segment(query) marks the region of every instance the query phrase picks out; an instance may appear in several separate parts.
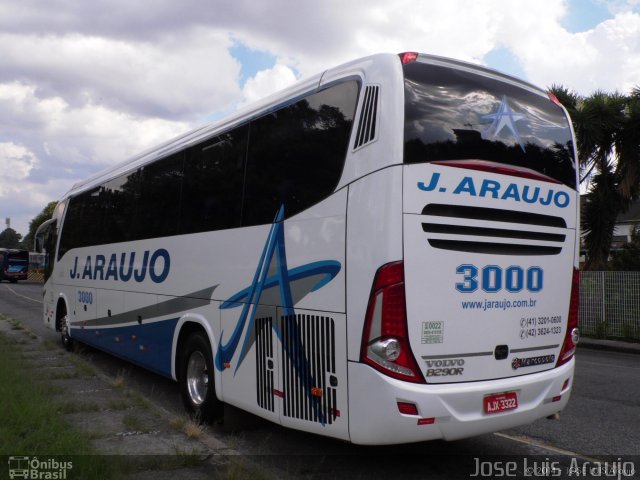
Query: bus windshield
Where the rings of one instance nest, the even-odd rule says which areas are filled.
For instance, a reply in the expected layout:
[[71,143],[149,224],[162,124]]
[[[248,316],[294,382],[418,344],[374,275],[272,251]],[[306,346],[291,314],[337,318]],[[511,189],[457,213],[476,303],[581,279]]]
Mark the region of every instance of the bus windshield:
[[530,169],[576,190],[576,173],[571,129],[563,109],[549,100],[547,96],[501,77],[463,69],[441,66],[418,61],[404,65],[405,83],[405,163],[417,163],[450,160],[483,160]]
[[12,273],[22,273],[28,271],[28,262],[29,264],[28,252],[22,252],[18,253],[9,255],[7,263],[5,267],[6,271]]

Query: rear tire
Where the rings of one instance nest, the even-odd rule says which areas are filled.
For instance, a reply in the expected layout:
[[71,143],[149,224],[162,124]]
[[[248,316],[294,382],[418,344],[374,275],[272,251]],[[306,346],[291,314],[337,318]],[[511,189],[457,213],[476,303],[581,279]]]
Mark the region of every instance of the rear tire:
[[203,332],[194,332],[186,339],[180,352],[179,371],[179,381],[182,400],[185,408],[194,419],[200,423],[211,423],[222,418],[223,410],[223,403],[217,399],[215,390],[214,369],[212,351],[209,340]]

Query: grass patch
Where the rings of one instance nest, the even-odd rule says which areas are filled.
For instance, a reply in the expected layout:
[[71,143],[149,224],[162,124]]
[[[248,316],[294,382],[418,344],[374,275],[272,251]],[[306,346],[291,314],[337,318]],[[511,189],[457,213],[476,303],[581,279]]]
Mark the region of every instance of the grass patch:
[[70,427],[58,413],[59,408],[53,400],[53,391],[45,384],[31,381],[34,374],[30,367],[24,364],[13,351],[17,345],[0,332],[0,456],[36,456],[43,461],[46,456],[65,457],[73,462],[73,477],[87,479],[104,479],[119,478],[122,472],[115,462],[110,462],[108,458],[100,458],[91,447],[88,436]]
[[138,432],[147,433],[150,431],[147,425],[137,414],[133,413],[128,413],[123,416],[122,422],[125,427],[129,430]]
[[121,372],[113,379],[112,383],[112,387],[116,389],[122,390],[123,389],[125,384],[125,379],[124,374],[125,373]]
[[80,378],[80,374],[76,369],[69,371],[55,371],[50,374],[47,378],[54,380],[64,380],[75,379]]
[[97,375],[95,368],[88,363],[82,359],[76,356],[70,356],[69,359],[70,361],[77,369],[83,376],[89,377],[93,377]]
[[10,323],[12,331],[13,330],[23,330],[23,327],[19,321],[12,319],[8,319],[9,324]]
[[205,426],[199,424],[192,419],[188,415],[185,415],[172,418],[170,422],[170,426],[176,430],[181,432],[185,434],[188,438],[194,439],[198,439],[204,434],[205,430]]
[[61,356],[65,355],[63,351],[59,350],[58,344],[51,341],[47,339],[45,339],[41,342],[41,346],[46,350],[50,351],[54,351],[55,350],[57,355]]
[[123,399],[113,399],[115,400],[110,400],[108,403],[108,407],[110,410],[119,411],[128,410],[126,409],[132,408],[132,406],[127,400]]
[[132,405],[138,407],[145,409],[151,409],[152,405],[143,395],[135,391],[127,390],[124,392],[124,396],[131,401]]
[[88,401],[73,401],[67,402],[61,404],[57,410],[59,413],[66,414],[93,412],[97,412],[100,411],[100,407],[97,403]]

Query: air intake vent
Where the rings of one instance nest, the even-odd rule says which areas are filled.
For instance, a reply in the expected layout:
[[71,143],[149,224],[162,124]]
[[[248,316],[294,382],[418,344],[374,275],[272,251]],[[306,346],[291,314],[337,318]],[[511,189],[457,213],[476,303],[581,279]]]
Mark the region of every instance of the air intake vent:
[[335,375],[335,330],[333,318],[298,314],[281,317],[282,350],[283,416],[331,425],[339,415],[336,403],[338,381]]
[[[498,255],[556,255],[560,253],[566,238],[566,222],[560,217],[509,210],[454,205],[430,204],[423,209],[422,214],[432,217],[430,220],[422,223],[423,232],[427,233],[429,244],[435,248],[450,250]],[[505,223],[516,224],[506,228]]]
[[378,108],[379,86],[366,86],[363,105],[354,145],[354,149],[359,148],[371,142],[375,139],[376,134],[377,112]]
[[256,360],[257,402],[260,407],[273,412],[274,410],[274,392],[273,349],[273,339],[272,318],[256,318],[255,325]]

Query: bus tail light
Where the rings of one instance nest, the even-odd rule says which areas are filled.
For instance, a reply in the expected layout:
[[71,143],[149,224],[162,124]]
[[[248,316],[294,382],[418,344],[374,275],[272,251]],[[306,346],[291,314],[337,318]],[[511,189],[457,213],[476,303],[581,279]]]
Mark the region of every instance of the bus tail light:
[[555,104],[561,107],[563,107],[562,103],[560,101],[556,95],[553,92],[549,91],[547,93],[550,100]]
[[398,54],[401,60],[402,65],[404,65],[408,63],[411,63],[416,61],[418,57],[418,53],[414,52],[404,52],[399,54]]
[[361,350],[361,361],[373,367],[386,375],[402,380],[418,383],[425,383],[410,348],[408,336],[405,295],[403,261],[385,264],[376,272],[366,314]]
[[567,330],[561,352],[556,366],[560,366],[566,363],[574,356],[579,339],[578,319],[579,305],[579,294],[580,272],[576,269],[574,269],[573,274]]

